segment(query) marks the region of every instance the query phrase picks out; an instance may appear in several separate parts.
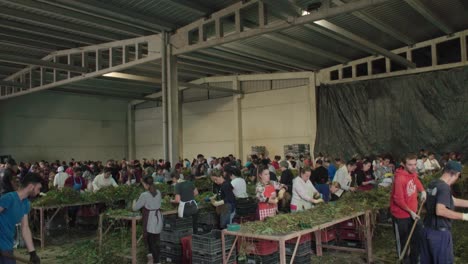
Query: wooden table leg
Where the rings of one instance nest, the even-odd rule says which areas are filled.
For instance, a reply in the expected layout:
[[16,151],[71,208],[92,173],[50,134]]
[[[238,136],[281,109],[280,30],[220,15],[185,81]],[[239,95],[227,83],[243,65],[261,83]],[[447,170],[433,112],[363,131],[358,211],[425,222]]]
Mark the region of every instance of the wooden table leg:
[[136,226],[136,219],[134,218],[132,218],[132,247],[131,251],[132,257],[132,264],[136,264],[137,262],[137,247]]
[[44,209],[42,208],[40,208],[40,235],[41,245],[41,249],[44,249],[45,243],[45,230],[44,221]]
[[318,230],[314,232],[316,244],[316,255],[318,256],[322,256],[323,254],[322,247],[321,234],[322,230]]
[[296,254],[299,243],[300,243],[301,236],[300,234],[297,238],[297,239],[293,253],[291,259],[290,264],[293,264],[294,262],[294,261]]
[[365,225],[366,245],[367,259],[367,263],[373,263],[372,246],[372,236],[371,223],[371,219],[370,212],[366,212],[365,217]]
[[285,241],[284,239],[280,239],[279,242],[280,259],[280,264],[286,264],[286,256]]

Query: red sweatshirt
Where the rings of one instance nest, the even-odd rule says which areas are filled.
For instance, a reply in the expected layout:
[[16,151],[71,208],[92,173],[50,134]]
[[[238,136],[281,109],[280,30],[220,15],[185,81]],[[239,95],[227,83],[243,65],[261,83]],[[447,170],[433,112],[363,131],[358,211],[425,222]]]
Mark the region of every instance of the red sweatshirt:
[[412,216],[404,209],[407,207],[414,212],[417,213],[418,201],[418,191],[420,192],[424,191],[424,188],[417,176],[417,173],[412,174],[405,170],[400,168],[396,170],[395,176],[395,180],[392,191],[390,203],[390,210],[392,215],[396,218],[408,218]]

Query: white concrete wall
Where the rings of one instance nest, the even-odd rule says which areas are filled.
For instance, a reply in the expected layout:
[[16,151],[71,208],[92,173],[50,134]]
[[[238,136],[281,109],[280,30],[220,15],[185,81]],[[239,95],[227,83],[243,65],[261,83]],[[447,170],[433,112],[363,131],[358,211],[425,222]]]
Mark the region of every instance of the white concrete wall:
[[[250,153],[251,146],[262,145],[266,147],[271,156],[277,154],[283,155],[283,146],[291,144],[309,144],[315,140],[315,125],[311,124],[311,108],[315,114],[315,99],[313,105],[309,105],[310,97],[307,86],[245,94],[241,100],[242,116],[243,149],[244,157]],[[234,105],[232,96],[223,98],[213,99],[183,104],[183,157],[191,159],[201,152],[206,155],[223,156],[234,153],[235,146],[234,135],[235,123],[233,109]],[[162,158],[162,125],[161,108],[136,109],[136,158]]]
[[106,160],[110,158],[120,159],[127,156],[126,120],[127,102],[122,100],[116,100],[99,97],[83,96],[49,92],[41,92],[14,98],[0,102],[0,155],[11,154],[18,160],[24,161],[49,160],[68,160],[72,158],[79,160],[89,159],[94,160]]

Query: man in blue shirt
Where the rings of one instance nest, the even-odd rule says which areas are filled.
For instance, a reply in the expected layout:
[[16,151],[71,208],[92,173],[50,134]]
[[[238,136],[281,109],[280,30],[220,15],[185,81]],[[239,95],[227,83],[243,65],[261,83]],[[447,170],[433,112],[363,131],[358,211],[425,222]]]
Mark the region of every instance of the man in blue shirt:
[[40,258],[36,255],[28,220],[28,215],[30,208],[30,203],[28,199],[37,196],[40,192],[42,179],[38,173],[27,173],[23,180],[18,191],[8,193],[0,197],[0,264],[15,264],[16,262],[13,256],[13,249],[15,229],[17,223],[21,222],[22,235],[29,253],[30,255],[30,263],[36,264],[40,264]]

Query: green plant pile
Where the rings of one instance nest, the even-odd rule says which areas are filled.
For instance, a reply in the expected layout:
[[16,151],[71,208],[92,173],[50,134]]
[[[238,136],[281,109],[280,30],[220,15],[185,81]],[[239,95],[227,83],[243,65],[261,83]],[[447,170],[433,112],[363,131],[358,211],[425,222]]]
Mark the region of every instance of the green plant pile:
[[252,197],[256,197],[256,184],[251,183],[247,183],[247,192],[248,196]]
[[165,195],[163,198],[161,205],[161,210],[165,211],[169,211],[177,209],[177,205],[172,203],[171,202],[172,197],[168,195]]
[[102,203],[111,204],[120,201],[131,201],[138,198],[140,194],[144,191],[142,187],[125,185],[121,185],[117,187],[110,187],[104,188],[96,192],[77,192],[70,188],[64,188],[61,190],[54,190],[47,192],[46,196],[40,197],[33,202],[33,206],[62,206],[80,203]]
[[213,183],[210,178],[211,177],[203,177],[203,178],[195,180],[194,183],[195,186],[199,192],[202,192],[212,190],[212,187]]
[[156,184],[155,185],[157,190],[159,190],[163,195],[167,194],[171,194],[175,191],[174,190],[173,186],[165,183],[158,183]]
[[378,188],[373,190],[364,192],[348,193],[343,196],[339,201],[326,204],[320,204],[312,209],[292,214],[280,214],[276,216],[268,218],[263,221],[248,222],[241,225],[241,232],[268,235],[279,235],[298,231],[309,228],[332,221],[335,219],[344,217],[357,212],[361,212],[367,210],[376,210],[382,208],[388,207],[390,196],[390,189],[386,188]]
[[206,201],[206,198],[210,198],[215,195],[214,193],[210,191],[206,191],[206,192],[199,193],[199,195],[195,196],[195,200],[199,206],[202,205],[211,203],[209,202],[211,201]]

